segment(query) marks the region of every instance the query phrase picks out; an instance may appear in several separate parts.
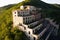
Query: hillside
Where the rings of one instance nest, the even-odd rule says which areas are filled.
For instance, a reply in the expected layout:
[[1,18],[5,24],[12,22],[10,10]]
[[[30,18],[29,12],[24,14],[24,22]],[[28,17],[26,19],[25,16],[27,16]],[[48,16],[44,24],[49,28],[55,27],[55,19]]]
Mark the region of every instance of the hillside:
[[[13,25],[12,20],[12,10],[19,9],[21,5],[31,5],[42,8],[42,12],[44,16],[45,15],[44,17],[54,18],[57,22],[59,25],[60,21],[60,7],[55,6],[51,4],[48,4],[42,1],[37,0],[39,1],[36,0],[34,1],[35,0],[30,1],[28,0],[29,1],[24,1],[17,4],[13,4],[2,7],[0,7],[0,40],[27,40],[23,37],[25,37],[24,33],[15,28],[14,30],[12,27],[12,23]],[[59,6],[59,5],[58,4],[58,6]],[[59,35],[60,35],[60,34],[59,33]]]
[[59,8],[60,8],[60,4],[52,4],[55,6]]
[[35,1],[31,1],[23,4],[26,5],[32,5],[40,8],[47,9],[60,9],[59,7],[55,6],[52,4],[48,4],[42,1],[37,0],[39,1],[37,1],[33,0]]

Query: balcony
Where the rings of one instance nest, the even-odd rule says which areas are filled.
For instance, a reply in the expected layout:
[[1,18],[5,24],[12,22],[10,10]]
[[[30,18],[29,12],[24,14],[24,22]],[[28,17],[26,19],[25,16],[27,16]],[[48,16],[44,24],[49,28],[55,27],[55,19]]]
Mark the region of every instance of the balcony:
[[41,32],[47,27],[44,26],[40,27],[41,28],[34,30],[36,31],[32,33],[37,35],[41,33]]
[[31,28],[32,29],[40,25],[41,23],[42,25],[42,21],[40,20],[38,21],[37,21],[33,23],[29,24],[28,28]]
[[48,27],[50,28],[43,34],[41,38],[44,40],[46,39],[46,38],[49,34],[52,29],[52,27]]
[[[39,34],[43,31],[45,31],[45,29],[48,30],[46,29],[50,27],[50,24],[46,24],[49,22],[47,21],[43,21],[42,26],[43,24],[43,26],[35,30],[34,34]],[[38,31],[38,29],[39,29],[39,30]]]

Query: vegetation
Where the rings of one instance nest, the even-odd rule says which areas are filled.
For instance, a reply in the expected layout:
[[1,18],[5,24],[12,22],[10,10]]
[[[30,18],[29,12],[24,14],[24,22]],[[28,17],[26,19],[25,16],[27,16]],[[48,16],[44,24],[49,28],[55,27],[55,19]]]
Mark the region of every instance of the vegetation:
[[[21,5],[31,5],[42,8],[43,9],[42,12],[44,16],[45,14],[45,17],[53,18],[58,22],[56,23],[60,23],[60,6],[58,5],[55,6],[55,5],[45,3],[39,0],[26,0],[17,4],[8,5],[3,7],[0,7],[0,40],[28,40],[24,38],[25,36],[25,34],[17,29],[18,28],[13,28],[12,25],[13,24],[12,21],[12,10],[14,10],[19,9]],[[59,30],[60,30],[60,29],[59,28]],[[60,34],[59,33],[59,35],[60,35]]]
[[8,5],[0,8],[1,12],[0,10],[0,40],[28,40],[24,38],[25,36],[25,34],[17,29],[15,28],[13,28],[12,23],[13,25],[12,20],[12,10],[15,10],[19,8],[21,4],[22,6],[22,3],[21,3],[17,3],[19,4]]

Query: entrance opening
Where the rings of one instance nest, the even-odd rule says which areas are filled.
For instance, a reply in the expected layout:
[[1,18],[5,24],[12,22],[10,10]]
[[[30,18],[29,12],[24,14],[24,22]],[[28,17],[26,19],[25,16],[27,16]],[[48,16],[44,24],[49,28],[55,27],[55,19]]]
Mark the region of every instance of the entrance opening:
[[35,40],[36,40],[35,36],[34,39]]

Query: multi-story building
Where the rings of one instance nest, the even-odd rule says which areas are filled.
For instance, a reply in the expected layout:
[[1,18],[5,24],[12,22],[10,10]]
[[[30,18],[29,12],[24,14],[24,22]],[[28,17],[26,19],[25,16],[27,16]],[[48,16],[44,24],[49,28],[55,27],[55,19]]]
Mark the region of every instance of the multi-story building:
[[[20,7],[20,10],[15,10],[15,11],[13,11],[13,27],[16,27],[23,31],[23,32],[25,32],[26,35],[27,35],[27,36],[30,40],[38,40],[38,39],[48,40],[49,37],[51,34],[55,34],[56,35],[57,34],[58,28],[60,26],[55,24],[53,21],[54,21],[48,18],[46,18],[44,19],[44,18],[42,18],[41,12],[39,12],[41,10],[41,8],[38,9],[38,8],[34,7],[34,6],[22,6]],[[38,11],[39,10],[39,11]]]

